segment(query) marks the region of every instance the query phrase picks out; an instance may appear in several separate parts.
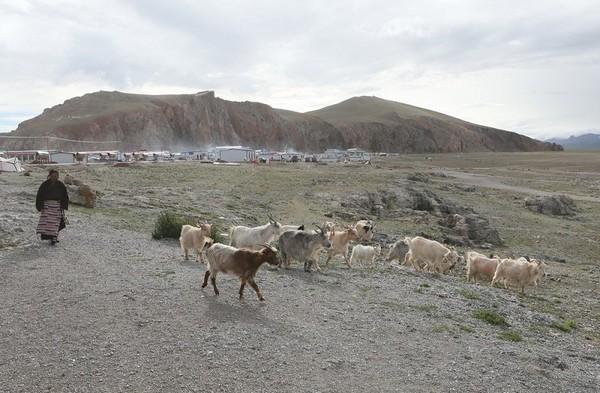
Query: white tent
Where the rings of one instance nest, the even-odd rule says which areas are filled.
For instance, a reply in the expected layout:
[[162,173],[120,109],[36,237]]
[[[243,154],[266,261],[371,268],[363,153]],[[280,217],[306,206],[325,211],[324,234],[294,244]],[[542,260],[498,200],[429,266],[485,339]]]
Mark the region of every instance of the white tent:
[[8,159],[7,159],[0,157],[0,172],[20,172],[24,171],[18,159],[15,157]]

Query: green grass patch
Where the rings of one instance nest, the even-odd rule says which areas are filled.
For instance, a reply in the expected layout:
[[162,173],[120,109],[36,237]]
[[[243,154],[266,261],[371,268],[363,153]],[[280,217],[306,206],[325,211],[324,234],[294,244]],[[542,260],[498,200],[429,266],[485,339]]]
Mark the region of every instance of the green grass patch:
[[467,289],[461,289],[459,292],[461,295],[467,299],[475,300],[479,299],[479,297],[474,291]]
[[574,320],[565,320],[561,322],[557,321],[551,324],[551,327],[555,328],[564,332],[570,332],[574,329],[576,328],[576,324]]
[[460,324],[457,326],[461,329],[460,330],[470,333],[475,333],[475,329],[474,329],[469,326],[461,324]]
[[507,341],[518,342],[522,341],[522,336],[517,332],[513,330],[508,330],[501,332],[498,336],[499,338],[504,340]]
[[166,238],[178,239],[181,233],[182,226],[186,224],[193,225],[194,223],[192,219],[182,217],[171,211],[162,211],[159,215],[155,222],[154,229],[152,233],[152,238],[156,240]]
[[419,285],[419,287],[424,288],[429,288],[430,286],[430,285],[426,283],[423,283]]
[[480,309],[473,312],[474,317],[481,320],[493,325],[502,326],[509,326],[504,317],[497,313],[493,311],[486,309]]
[[228,238],[226,238],[221,234],[225,232],[224,231],[223,229],[212,223],[211,228],[211,233],[210,237],[213,239],[214,243],[217,243],[228,244],[229,242]]

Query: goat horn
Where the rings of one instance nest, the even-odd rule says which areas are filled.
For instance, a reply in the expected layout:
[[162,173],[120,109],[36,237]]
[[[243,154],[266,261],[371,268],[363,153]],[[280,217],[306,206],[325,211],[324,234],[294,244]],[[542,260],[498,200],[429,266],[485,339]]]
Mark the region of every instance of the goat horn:
[[273,247],[267,244],[263,244],[265,243],[261,244],[260,245],[266,248],[268,248],[273,251],[276,251]]

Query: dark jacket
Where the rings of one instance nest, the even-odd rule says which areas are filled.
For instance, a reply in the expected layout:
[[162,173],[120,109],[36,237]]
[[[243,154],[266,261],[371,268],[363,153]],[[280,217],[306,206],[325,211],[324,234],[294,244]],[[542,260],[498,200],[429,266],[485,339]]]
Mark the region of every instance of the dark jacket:
[[61,181],[57,181],[53,183],[49,180],[45,180],[41,185],[38,190],[36,198],[36,208],[39,212],[43,209],[44,201],[47,200],[55,200],[60,201],[61,209],[64,210],[68,210],[69,199],[67,190],[65,185]]

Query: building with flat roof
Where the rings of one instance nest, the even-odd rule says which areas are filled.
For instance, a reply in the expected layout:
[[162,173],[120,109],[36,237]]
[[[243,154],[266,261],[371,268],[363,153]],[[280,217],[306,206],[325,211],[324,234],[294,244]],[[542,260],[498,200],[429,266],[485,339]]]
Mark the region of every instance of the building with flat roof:
[[214,148],[216,160],[231,162],[251,162],[257,159],[256,151],[252,148],[240,146],[220,146]]

